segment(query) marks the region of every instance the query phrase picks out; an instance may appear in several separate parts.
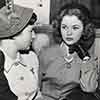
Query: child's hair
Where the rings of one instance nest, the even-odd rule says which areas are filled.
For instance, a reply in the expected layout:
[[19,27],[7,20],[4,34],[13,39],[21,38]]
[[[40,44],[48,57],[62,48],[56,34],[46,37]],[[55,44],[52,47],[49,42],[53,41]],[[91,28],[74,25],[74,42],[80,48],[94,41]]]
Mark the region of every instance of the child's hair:
[[5,7],[5,0],[0,0],[0,10],[4,5]]
[[83,28],[83,33],[79,41],[80,43],[81,44],[82,44],[84,48],[89,49],[92,45],[94,42],[95,38],[94,25],[92,21],[91,15],[88,9],[89,8],[87,8],[83,5],[81,4],[73,3],[71,4],[67,4],[65,5],[61,8],[53,22],[53,26],[55,30],[54,34],[54,38],[57,43],[61,43],[62,42],[61,29],[60,31],[61,26],[61,22],[64,16],[68,15],[72,16],[73,15],[77,16],[80,21],[82,21],[84,29]]

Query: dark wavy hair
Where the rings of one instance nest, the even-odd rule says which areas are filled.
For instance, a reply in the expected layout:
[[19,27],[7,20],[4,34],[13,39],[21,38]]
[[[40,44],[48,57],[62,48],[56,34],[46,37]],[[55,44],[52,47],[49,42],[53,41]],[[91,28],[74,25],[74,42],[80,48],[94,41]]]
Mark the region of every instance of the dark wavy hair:
[[84,48],[88,50],[92,45],[94,42],[95,38],[94,25],[92,21],[91,15],[88,9],[88,7],[87,9],[84,5],[75,3],[70,3],[72,4],[66,4],[62,7],[61,8],[56,17],[52,22],[52,23],[54,30],[54,38],[56,43],[61,43],[63,40],[61,34],[61,22],[64,16],[66,15],[70,15],[70,16],[74,15],[78,17],[78,19],[82,21],[84,29],[83,28],[83,33],[79,41],[78,41],[83,47]]

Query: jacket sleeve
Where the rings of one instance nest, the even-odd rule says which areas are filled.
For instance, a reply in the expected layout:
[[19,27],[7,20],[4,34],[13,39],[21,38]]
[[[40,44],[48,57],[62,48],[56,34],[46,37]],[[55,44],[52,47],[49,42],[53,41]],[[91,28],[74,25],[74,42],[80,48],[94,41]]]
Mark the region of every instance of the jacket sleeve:
[[8,82],[4,74],[4,67],[5,57],[2,51],[0,49],[0,100],[17,100],[17,96],[14,94],[12,92],[9,87]]
[[81,68],[81,73],[80,77],[81,75],[80,80],[80,85],[83,91],[88,92],[94,92],[98,86],[98,80],[97,82],[98,78],[98,67],[99,63],[98,65],[98,60],[95,56],[95,59],[94,57],[92,58],[88,61],[87,62],[83,62]]
[[4,70],[4,66],[5,58],[3,53],[0,49],[0,71],[3,70]]

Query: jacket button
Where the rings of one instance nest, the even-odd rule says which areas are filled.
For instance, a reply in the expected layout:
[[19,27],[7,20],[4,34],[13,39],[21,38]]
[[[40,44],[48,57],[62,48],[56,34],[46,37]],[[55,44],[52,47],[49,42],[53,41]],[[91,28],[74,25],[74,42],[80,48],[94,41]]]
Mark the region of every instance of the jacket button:
[[22,76],[21,75],[20,80],[24,80],[24,77]]
[[25,92],[25,96],[28,96],[30,94],[27,92]]

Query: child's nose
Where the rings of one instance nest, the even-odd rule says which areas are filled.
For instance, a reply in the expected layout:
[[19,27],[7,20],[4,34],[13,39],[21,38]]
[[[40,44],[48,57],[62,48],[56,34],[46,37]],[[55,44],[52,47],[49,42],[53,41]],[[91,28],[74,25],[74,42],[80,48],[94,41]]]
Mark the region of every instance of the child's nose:
[[72,35],[72,29],[69,29],[67,32],[68,37],[69,36]]

